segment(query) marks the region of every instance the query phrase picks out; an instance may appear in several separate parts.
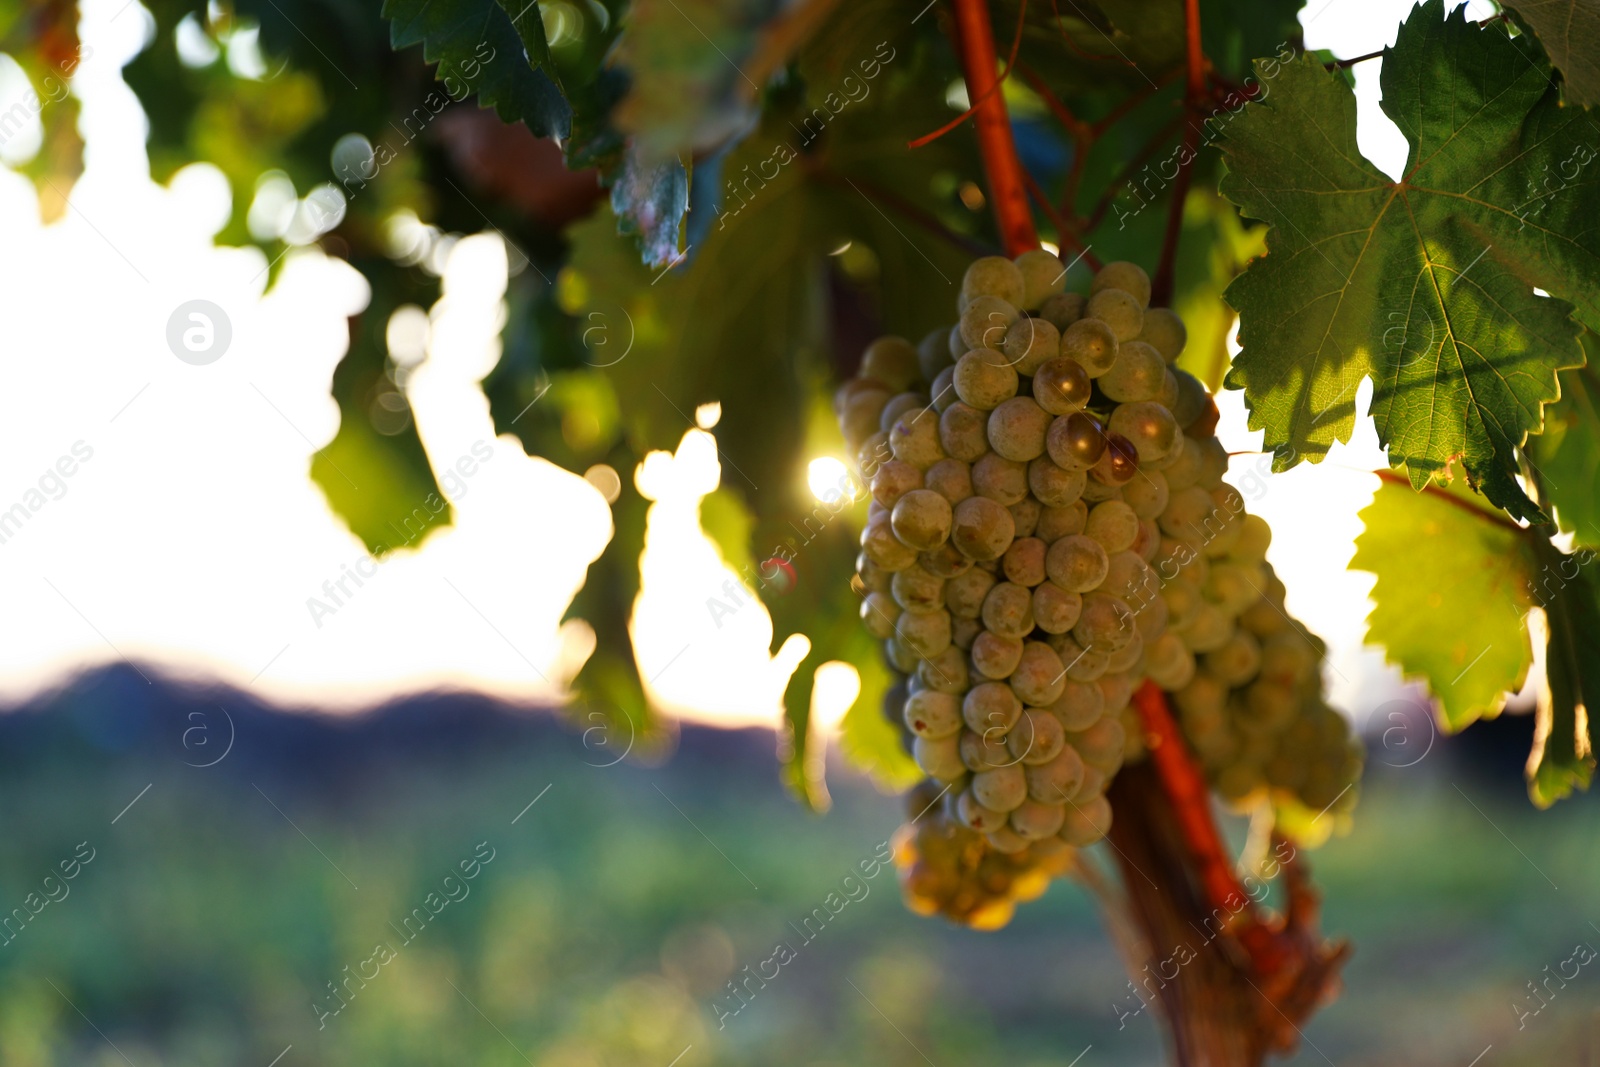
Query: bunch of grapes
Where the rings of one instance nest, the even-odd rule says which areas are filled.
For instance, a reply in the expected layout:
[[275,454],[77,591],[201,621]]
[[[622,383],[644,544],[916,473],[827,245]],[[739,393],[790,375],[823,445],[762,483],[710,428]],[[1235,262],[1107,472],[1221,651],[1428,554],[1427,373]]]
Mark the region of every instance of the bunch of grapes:
[[[859,374],[835,395],[841,427],[872,497],[855,582],[864,622],[901,678],[885,702],[940,801],[902,834],[903,877],[913,906],[974,924],[994,920],[1066,852],[1102,839],[1112,823],[1105,788],[1126,759],[1140,756],[1143,742],[1130,697],[1147,677],[1166,690],[1183,690],[1205,676],[1247,682],[1261,672],[1261,642],[1240,618],[1267,589],[1267,527],[1222,480],[1228,457],[1213,435],[1217,410],[1201,382],[1173,365],[1186,343],[1186,329],[1171,309],[1151,308],[1149,276],[1132,263],[1110,263],[1095,275],[1087,295],[1065,291],[1066,270],[1055,255],[1038,249],[1015,258],[979,258],[963,277],[956,325],[929,333],[918,346],[887,336],[867,347]],[[1217,740],[1218,772],[1231,758]]]

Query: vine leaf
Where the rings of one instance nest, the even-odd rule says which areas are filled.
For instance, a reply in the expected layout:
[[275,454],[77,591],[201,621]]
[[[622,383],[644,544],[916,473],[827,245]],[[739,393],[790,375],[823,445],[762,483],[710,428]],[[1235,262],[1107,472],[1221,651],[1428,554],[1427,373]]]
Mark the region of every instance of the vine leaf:
[[[1546,431],[1528,441],[1529,458],[1540,475],[1561,530],[1572,535],[1576,547],[1600,548],[1600,451],[1593,446],[1600,438],[1600,383],[1591,360],[1586,366],[1560,373],[1561,399],[1546,409]],[[1586,351],[1599,352],[1600,338],[1586,330],[1583,336]]]
[[1533,660],[1525,619],[1533,600],[1529,590],[1536,568],[1527,536],[1460,487],[1440,487],[1422,494],[1386,482],[1360,515],[1365,525],[1349,568],[1373,573],[1378,578],[1371,595],[1375,606],[1368,618],[1368,639],[1385,647],[1388,658],[1408,676],[1423,676],[1440,704],[1445,727],[1453,731],[1500,712],[1506,695],[1521,688]]
[[[541,14],[536,3],[529,3],[517,21],[494,0],[385,0],[381,14],[391,22],[391,46],[397,50],[421,43],[426,61],[437,66],[436,77],[445,83],[446,91],[455,96],[454,84],[466,85],[478,96],[482,106],[491,107],[507,122],[523,121],[536,135],[565,139],[571,131],[573,114],[550,62],[548,46],[544,44]],[[536,41],[532,50],[526,46],[530,36]]]
[[1230,123],[1222,146],[1228,167],[1220,188],[1245,214],[1269,223],[1268,252],[1229,286],[1225,297],[1240,314],[1242,349],[1225,384],[1245,390],[1252,428],[1262,429],[1280,471],[1305,458],[1316,462],[1354,430],[1357,387],[1369,376],[1374,382],[1371,412],[1392,464],[1404,467],[1414,487],[1445,476],[1458,458],[1475,488],[1519,518],[1544,518],[1517,484],[1515,450],[1542,427],[1543,406],[1558,396],[1557,371],[1582,364],[1574,304],[1587,321],[1600,321],[1600,175],[1574,163],[1591,159],[1600,124],[1582,110],[1562,107],[1547,64],[1531,38],[1509,38],[1501,25],[1479,30],[1457,9],[1446,21],[1441,0],[1427,0],[1406,22],[1382,69],[1383,106],[1411,145],[1402,182],[1392,181],[1361,157],[1356,144],[1356,103],[1349,85],[1310,56],[1282,66],[1268,96]]
[[1564,74],[1568,103],[1586,106],[1600,103],[1600,5],[1591,0],[1521,0],[1509,6],[1520,20],[1532,27],[1556,68]]

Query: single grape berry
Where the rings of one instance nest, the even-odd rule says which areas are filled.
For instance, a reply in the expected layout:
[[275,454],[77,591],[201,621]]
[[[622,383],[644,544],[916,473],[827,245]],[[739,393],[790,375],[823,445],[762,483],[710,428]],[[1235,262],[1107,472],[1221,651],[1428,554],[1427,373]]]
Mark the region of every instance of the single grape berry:
[[1052,415],[1066,415],[1083,409],[1090,401],[1092,394],[1091,380],[1083,366],[1069,356],[1057,356],[1039,365],[1032,378],[1032,394],[1039,406]]

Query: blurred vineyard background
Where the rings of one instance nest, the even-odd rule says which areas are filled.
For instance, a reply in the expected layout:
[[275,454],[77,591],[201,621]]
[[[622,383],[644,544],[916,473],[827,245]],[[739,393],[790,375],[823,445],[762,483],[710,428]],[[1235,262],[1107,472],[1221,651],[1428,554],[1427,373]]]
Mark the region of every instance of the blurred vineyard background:
[[[1113,946],[1083,888],[1060,882],[998,934],[959,930],[906,913],[886,872],[807,944],[792,930],[894,829],[901,803],[836,770],[831,815],[805,815],[779,785],[771,733],[684,727],[664,765],[609,764],[626,739],[583,732],[545,713],[441,694],[344,721],[271,712],[232,692],[172,688],[116,667],[0,718],[0,904],[12,909],[82,840],[96,850],[61,902],[49,904],[0,954],[0,1062],[13,1066],[265,1064],[320,1064],[537,1064],[543,1067],[910,1064],[1057,1067],[1158,1062],[1158,1034],[1148,1014],[1118,1018],[1135,1006]],[[1516,752],[1529,717],[1513,716],[1439,743],[1415,767],[1391,769],[1376,738],[1356,836],[1337,839],[1310,859],[1327,901],[1326,928],[1357,943],[1344,996],[1310,1024],[1295,1064],[1466,1064],[1492,1042],[1487,1064],[1591,1063],[1600,1031],[1594,976],[1587,967],[1518,1031],[1513,1005],[1597,932],[1571,919],[1587,910],[1600,920],[1600,812],[1587,797],[1535,817],[1503,752]],[[403,947],[393,929],[480,840],[496,850],[469,890]],[[765,961],[782,939],[799,954],[719,1032],[713,1005],[734,971]],[[333,1007],[327,988],[383,939],[399,954],[320,1031],[312,999]],[[225,708],[237,734],[231,751],[211,768],[228,736]]]

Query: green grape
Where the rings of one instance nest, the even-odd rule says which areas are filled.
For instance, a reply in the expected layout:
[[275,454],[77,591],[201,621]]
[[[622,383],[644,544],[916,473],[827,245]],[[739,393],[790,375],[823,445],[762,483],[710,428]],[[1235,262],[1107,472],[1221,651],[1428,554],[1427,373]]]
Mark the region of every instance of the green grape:
[[1238,630],[1220,648],[1206,654],[1204,662],[1207,670],[1224,684],[1233,687],[1244,685],[1257,675],[1261,662],[1261,649],[1255,639],[1247,633]]
[[1203,588],[1206,597],[1221,608],[1224,613],[1234,617],[1240,615],[1252,604],[1260,599],[1264,578],[1259,568],[1228,560],[1220,560],[1213,563]]
[[896,637],[916,658],[929,658],[938,654],[951,644],[951,617],[948,612],[941,610],[922,614],[904,612],[896,621]]
[[1106,711],[1104,693],[1097,681],[1083,682],[1069,679],[1064,682],[1061,695],[1048,708],[1066,730],[1075,732],[1085,730],[1099,720]]
[[920,552],[932,550],[943,544],[949,536],[953,517],[951,504],[945,497],[930,489],[913,489],[902,496],[894,505],[891,518],[893,532],[904,543]]
[[1081,806],[1098,797],[1102,796],[1108,784],[1108,778],[1105,773],[1085,763],[1083,777],[1078,789],[1070,799],[1072,804]]
[[1098,587],[1105,579],[1109,566],[1109,558],[1104,548],[1091,538],[1082,534],[1064,536],[1051,544],[1046,555],[1046,572],[1052,582],[1070,592],[1085,593]]
[[902,610],[914,613],[927,613],[940,610],[943,606],[945,580],[929,572],[919,562],[895,574],[891,582],[891,591],[895,602]]
[[940,444],[950,457],[969,464],[990,451],[987,436],[988,413],[958,400],[943,411],[938,420]]
[[970,787],[972,794],[979,803],[994,811],[1010,812],[1022,804],[1027,797],[1025,776],[1021,768],[1013,764],[979,771],[974,774]]
[[972,407],[986,412],[992,410],[1005,400],[1016,395],[1019,384],[1018,372],[996,352],[981,349],[967,352],[957,362],[953,370],[952,383],[960,401]]
[[1267,521],[1257,515],[1247,514],[1241,517],[1241,529],[1239,537],[1233,547],[1233,554],[1242,562],[1264,564],[1271,541],[1271,531]]
[[[1030,846],[1030,841],[1015,831],[1009,824],[985,835],[985,839],[991,849],[998,853],[1006,855],[1016,855],[1026,852]],[[1009,880],[1003,891],[1009,891]]]
[[1108,555],[1125,551],[1130,548],[1138,534],[1139,518],[1128,504],[1120,500],[1108,500],[1094,506],[1089,512],[1085,528],[1084,535],[1097,542]]
[[902,337],[885,336],[873,341],[864,352],[861,363],[860,376],[882,382],[895,392],[903,392],[916,380],[920,369],[917,350]]
[[925,474],[917,467],[899,460],[890,460],[878,468],[871,481],[872,498],[885,508],[893,508],[897,501],[910,490],[923,488]]
[[1001,402],[990,414],[987,425],[987,438],[994,452],[1008,460],[1025,463],[1045,453],[1045,441],[1052,419],[1031,397],[1015,396]]
[[1185,347],[1187,337],[1186,327],[1174,311],[1167,308],[1148,308],[1145,312],[1143,325],[1139,338],[1157,350],[1168,364],[1174,364]]
[[1004,682],[986,681],[973,686],[965,695],[962,707],[962,717],[968,728],[974,733],[983,734],[992,732],[994,736],[1000,736],[1011,730],[1022,714],[1023,705],[1010,686]]
[[980,562],[999,559],[1014,538],[1015,524],[1012,514],[1004,507],[985,496],[973,496],[954,506],[951,540],[961,552],[969,558]]
[[1177,399],[1169,409],[1179,427],[1188,427],[1205,412],[1210,398],[1203,383],[1186,371],[1173,367],[1170,372],[1174,375],[1177,385]]
[[1083,782],[1085,767],[1076,750],[1063,743],[1052,758],[1046,762],[1024,765],[1025,782],[1029,799],[1046,804],[1064,804],[1070,799]]
[[961,761],[957,736],[951,736],[936,740],[917,735],[913,742],[912,756],[918,767],[931,778],[942,783],[948,783],[960,780],[968,771]]
[[930,405],[936,413],[941,413],[959,400],[954,388],[954,362],[939,370],[933,380],[930,388],[931,400]]
[[1151,563],[1155,558],[1162,539],[1159,528],[1154,520],[1141,520],[1139,534],[1130,550],[1137,554],[1144,562]]
[[1186,644],[1193,652],[1202,653],[1214,651],[1222,647],[1234,633],[1235,627],[1233,621],[1216,606],[1203,600],[1190,622],[1180,633]]
[[977,495],[994,501],[1007,508],[1026,498],[1028,490],[1027,465],[1019,461],[1008,459],[995,452],[990,452],[981,457],[972,466],[972,477],[974,490]]
[[979,568],[973,568],[947,580],[944,590],[945,606],[958,618],[976,619],[980,617],[983,603],[998,579],[992,574]]
[[973,468],[958,459],[942,459],[923,473],[923,484],[950,502],[950,507],[954,507],[973,494]]
[[1259,672],[1260,678],[1291,688],[1295,688],[1312,676],[1316,668],[1317,655],[1297,633],[1285,632],[1268,638],[1263,642]]
[[847,399],[840,419],[841,429],[848,444],[857,446],[878,430],[883,410],[893,395],[886,389],[873,389],[856,392]]
[[954,695],[926,689],[908,696],[904,706],[904,721],[913,734],[935,740],[955,736],[962,727],[961,703]]
[[1011,638],[1023,638],[1034,628],[1031,593],[1028,588],[1008,581],[997,583],[990,591],[984,601],[981,616],[984,626],[997,636]]
[[957,809],[960,822],[970,829],[985,833],[1004,826],[1007,818],[1006,814],[986,807],[977,800],[969,784],[969,788],[962,792],[957,802]]
[[1143,521],[1155,521],[1165,509],[1171,498],[1166,477],[1160,472],[1146,472],[1140,477],[1135,478],[1123,487],[1123,499],[1132,510],[1137,519]]
[[1061,659],[1068,679],[1080,682],[1096,682],[1109,668],[1109,654],[1103,651],[1082,646],[1070,635],[1051,635],[1048,642]]
[[1196,661],[1179,636],[1169,631],[1145,647],[1144,672],[1158,686],[1164,690],[1173,691],[1182,689],[1196,677]]
[[1086,319],[1098,320],[1106,324],[1119,343],[1132,340],[1138,336],[1143,327],[1143,308],[1137,298],[1123,290],[1115,289],[1103,289],[1090,296],[1086,309]]
[[984,629],[974,640],[971,651],[972,666],[976,673],[988,679],[1001,680],[1011,677],[1021,659],[1024,644],[1019,638],[1005,637]]
[[1042,513],[1042,506],[1036,499],[1026,496],[1021,500],[1007,507],[1013,518],[1015,537],[1035,537],[1039,517]]
[[958,354],[949,352],[948,344],[951,327],[941,327],[926,334],[917,346],[917,354],[920,380],[933,382],[941,371],[952,366]]
[[1060,839],[1075,847],[1086,847],[1104,838],[1111,828],[1112,808],[1104,796],[1097,796],[1085,802],[1074,802],[1066,807],[1063,827],[1059,832]]
[[1110,369],[1116,359],[1118,344],[1117,337],[1110,326],[1096,318],[1081,318],[1061,331],[1061,354],[1076,361],[1092,379]]
[[860,444],[854,453],[857,469],[868,483],[883,463],[893,458],[893,454],[888,433],[877,431]]
[[973,563],[960,553],[953,545],[946,541],[936,549],[919,554],[918,563],[923,569],[936,576],[947,580],[965,573],[973,567]]
[[924,411],[913,415],[903,415],[889,431],[889,444],[894,458],[908,463],[924,471],[940,459],[946,457],[939,439],[938,420],[931,414]]
[[1052,837],[1060,831],[1065,818],[1066,806],[1061,803],[1042,803],[1031,798],[1009,814],[1011,828],[1022,838],[1028,841],[1037,841]]
[[1161,386],[1153,400],[1170,412],[1179,401],[1179,385],[1173,368],[1169,367],[1163,372]]
[[1036,626],[1048,634],[1061,634],[1069,632],[1081,613],[1082,599],[1081,594],[1067,591],[1047,580],[1033,589],[1033,610]]
[[1048,707],[1058,699],[1065,681],[1063,666],[1058,655],[1048,644],[1038,641],[1025,641],[1018,665],[1010,676],[1010,683],[1017,696],[1027,705],[1035,707]]
[[869,560],[864,553],[859,553],[856,562],[857,577],[862,587],[861,592],[888,592],[891,586],[892,574],[883,570]]
[[1215,783],[1216,790],[1224,799],[1239,805],[1266,784],[1260,765],[1248,762],[1233,762],[1223,768],[1217,776]]
[[1147,402],[1154,400],[1161,393],[1167,370],[1166,365],[1157,351],[1143,342],[1131,340],[1120,344],[1117,357],[1113,364],[1097,381],[1098,388],[1110,399],[1120,403]]
[[1172,414],[1157,402],[1141,401],[1120,404],[1111,414],[1107,427],[1110,433],[1123,436],[1133,445],[1141,465],[1158,462],[1169,454],[1179,439],[1177,424]]
[[916,665],[920,658],[902,639],[898,633],[898,619],[896,636],[884,642],[885,657],[890,666],[903,673],[908,673],[914,670]]
[[965,651],[970,649],[976,637],[982,630],[981,623],[975,618],[952,617],[952,645]]
[[876,566],[884,571],[893,573],[903,570],[916,563],[916,552],[902,543],[894,534],[889,518],[886,514],[869,520],[861,539],[863,554]]
[[1199,539],[1199,532],[1211,518],[1215,505],[1209,493],[1199,486],[1193,485],[1185,488],[1170,492],[1167,506],[1157,520],[1162,531],[1169,536],[1196,543]]
[[1045,561],[1047,546],[1044,541],[1036,537],[1017,537],[1001,558],[1002,570],[1008,581],[1031,589],[1045,581]]
[[1174,630],[1182,630],[1191,623],[1202,602],[1201,594],[1195,586],[1183,581],[1169,581],[1162,586],[1161,596],[1168,609],[1168,626]]
[[891,430],[895,422],[903,415],[908,414],[913,417],[928,406],[926,397],[914,392],[904,392],[893,396],[885,406],[880,416],[878,429],[887,432]]
[[1072,632],[1074,640],[1082,647],[1106,653],[1108,657],[1128,644],[1136,633],[1133,611],[1123,599],[1103,592],[1095,591],[1084,594],[1082,614]]
[[1298,709],[1298,700],[1293,690],[1276,682],[1258,679],[1246,688],[1242,724],[1256,733],[1276,732],[1292,719]]
[[1087,298],[1081,294],[1070,292],[1060,292],[1047,297],[1041,304],[1038,310],[1039,317],[1051,322],[1059,331],[1064,333],[1068,327],[1082,318]]
[[1120,290],[1132,296],[1141,308],[1148,306],[1151,296],[1151,283],[1147,273],[1137,264],[1126,261],[1114,261],[1103,266],[1095,275],[1091,283],[1090,292],[1092,296],[1108,289]]
[[1067,507],[1081,497],[1087,477],[1083,471],[1065,471],[1046,456],[1040,456],[1030,462],[1027,472],[1028,485],[1034,497],[1043,505],[1049,507]]
[[1199,447],[1188,437],[1180,435],[1176,442],[1181,442],[1175,449],[1175,458],[1163,469],[1170,491],[1175,493],[1187,488],[1199,485],[1203,463]]
[[860,614],[866,629],[874,637],[881,640],[893,636],[896,622],[903,610],[891,595],[881,592],[869,592],[862,602]]
[[1144,636],[1139,630],[1135,629],[1124,646],[1111,652],[1108,658],[1108,671],[1098,681],[1103,685],[1107,678],[1116,675],[1126,676],[1126,672],[1136,669],[1143,660]]
[[1081,499],[1064,506],[1046,506],[1042,507],[1035,535],[1050,544],[1063,537],[1082,532],[1086,523],[1088,507]]
[[1009,302],[992,296],[977,296],[965,304],[960,315],[961,336],[971,350],[988,350],[997,351],[1002,347],[1006,331],[1020,317],[1017,308]]
[[952,644],[935,656],[919,662],[914,676],[930,689],[960,697],[969,690],[969,674],[965,655]]
[[1025,317],[1019,319],[1008,328],[1002,350],[1005,357],[1020,376],[1033,376],[1043,363],[1058,356],[1060,348],[1059,332],[1054,325],[1041,318]]
[[963,277],[959,295],[961,304],[966,305],[979,296],[994,297],[1016,306],[1025,306],[1027,293],[1026,274],[1019,264],[1000,256],[987,256],[973,261],[968,267]]
[[1114,553],[1109,558],[1107,576],[1101,586],[1102,590],[1124,599],[1137,612],[1146,604],[1160,596],[1160,584],[1155,572],[1143,560],[1130,550]]
[[1059,722],[1047,712],[1037,709],[1026,710],[1007,736],[1008,748],[1013,758],[1025,766],[1039,765],[1047,763],[1054,759],[1065,745],[1065,734]]
[[1039,365],[1033,375],[1031,385],[1033,397],[1041,408],[1053,415],[1067,415],[1083,409],[1092,397],[1091,379],[1081,364],[1067,356],[1057,356]]
[[1109,778],[1120,767],[1125,748],[1126,732],[1116,717],[1107,713],[1085,730],[1067,733],[1067,740],[1078,753],[1086,764],[1099,770]]
[[1056,255],[1043,249],[1032,249],[1016,257],[1014,262],[1023,279],[1024,290],[1020,306],[1029,309],[1037,309],[1048,298],[1064,291],[1066,283],[1066,269]]

